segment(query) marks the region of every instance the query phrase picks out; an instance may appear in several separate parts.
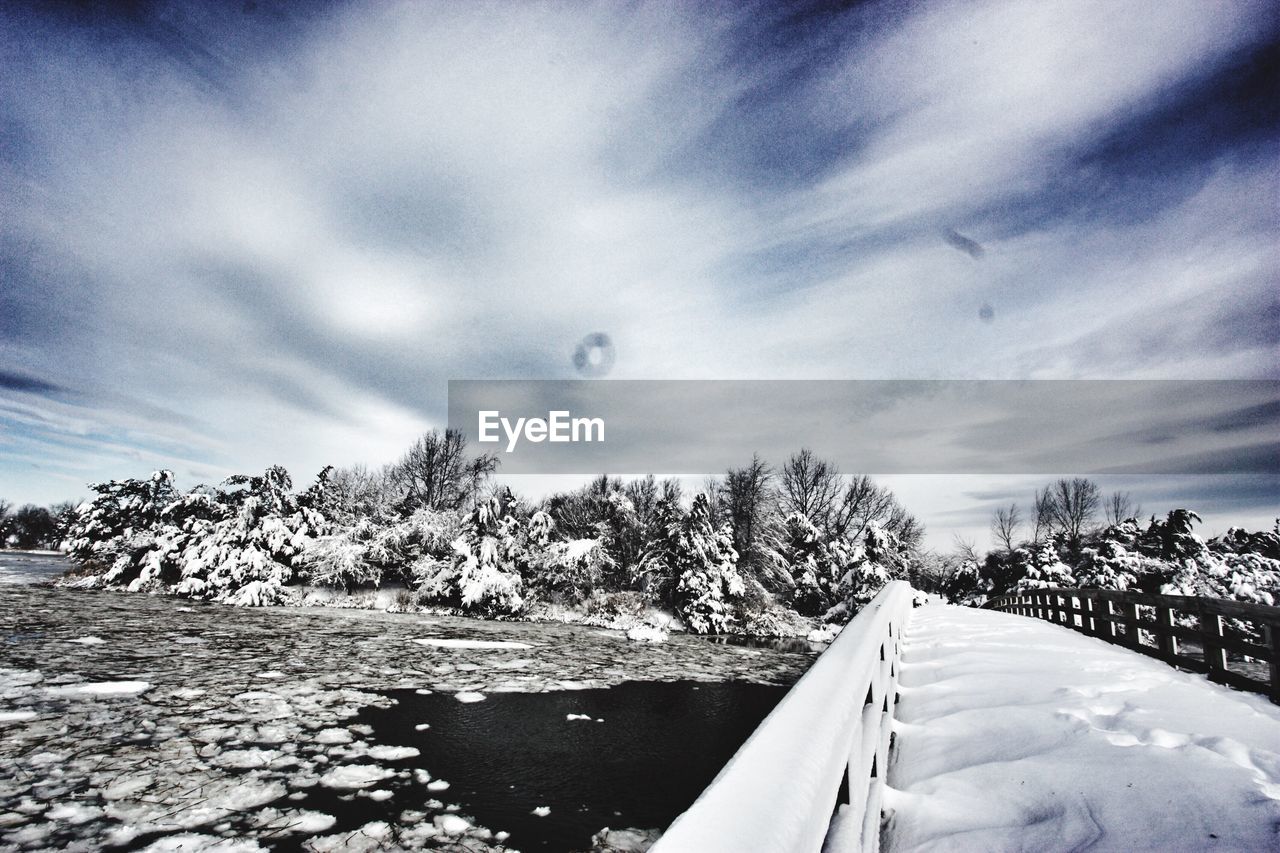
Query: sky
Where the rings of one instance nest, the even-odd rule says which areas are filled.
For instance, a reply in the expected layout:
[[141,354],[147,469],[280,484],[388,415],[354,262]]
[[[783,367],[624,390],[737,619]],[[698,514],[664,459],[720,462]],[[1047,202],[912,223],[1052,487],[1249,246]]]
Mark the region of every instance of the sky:
[[[1270,2],[641,3],[250,3],[4,3],[0,17],[0,496],[17,503],[86,497],[88,482],[170,468],[189,486],[280,463],[305,482],[325,464],[388,463],[420,432],[445,424],[448,379],[577,379],[574,350],[584,336],[605,332],[615,348],[608,379],[1280,379],[1280,10]],[[1153,510],[1185,498],[1211,517],[1270,527],[1280,490],[1274,478],[1134,481]],[[935,540],[983,527],[993,505],[1035,487],[1014,478],[899,484]]]

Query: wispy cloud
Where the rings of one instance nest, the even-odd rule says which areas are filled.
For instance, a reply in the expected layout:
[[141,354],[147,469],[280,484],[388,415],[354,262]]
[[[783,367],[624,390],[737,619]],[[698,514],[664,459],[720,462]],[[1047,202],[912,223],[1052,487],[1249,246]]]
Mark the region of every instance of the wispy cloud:
[[[130,473],[161,462],[207,473],[285,462],[300,478],[328,462],[389,460],[417,431],[443,421],[447,378],[573,376],[572,349],[585,333],[606,330],[618,349],[614,376],[634,378],[1073,377],[1275,377],[1278,212],[1264,190],[1278,180],[1276,115],[1265,106],[1275,74],[1276,15],[1267,3],[991,3],[865,4],[841,13],[804,5],[340,3],[314,8],[166,3],[86,18],[12,5],[3,14],[0,191],[12,202],[0,234],[0,371],[80,393],[73,401],[1,382],[5,492],[49,500],[66,489],[23,466],[40,463],[86,478]],[[983,250],[957,252],[955,234]]]

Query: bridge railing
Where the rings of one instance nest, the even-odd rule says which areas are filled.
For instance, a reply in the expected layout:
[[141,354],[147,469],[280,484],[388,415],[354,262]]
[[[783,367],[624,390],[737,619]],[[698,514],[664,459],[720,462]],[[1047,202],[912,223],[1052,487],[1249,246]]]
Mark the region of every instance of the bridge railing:
[[[1280,608],[1222,599],[1154,594],[1128,591],[1050,588],[1003,596],[990,600],[984,607],[1044,619],[1163,660],[1170,664],[1206,674],[1213,681],[1268,695],[1272,701],[1280,704]],[[1254,629],[1248,633],[1232,629],[1231,620],[1249,623]],[[1262,638],[1256,643],[1245,634]]]
[[768,716],[689,809],[676,820],[653,849],[658,853],[739,853],[756,850],[792,853],[878,850],[882,800],[896,703],[902,632],[912,609],[914,589],[898,580],[887,585],[847,626]]

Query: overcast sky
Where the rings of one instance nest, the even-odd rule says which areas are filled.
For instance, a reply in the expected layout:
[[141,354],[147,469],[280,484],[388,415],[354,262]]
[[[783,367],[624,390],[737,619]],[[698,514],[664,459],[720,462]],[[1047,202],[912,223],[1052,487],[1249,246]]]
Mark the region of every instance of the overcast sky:
[[[444,423],[448,378],[575,378],[574,347],[587,333],[607,332],[617,349],[611,378],[1280,378],[1280,15],[1274,2],[1027,2],[806,4],[356,3],[132,3],[112,12],[48,3],[6,3],[0,13],[0,497],[44,502],[87,495],[86,482],[171,467],[187,485],[282,462],[302,481],[327,463],[388,462],[419,432]],[[1274,512],[1275,478],[1207,491],[1204,499],[1257,518]]]

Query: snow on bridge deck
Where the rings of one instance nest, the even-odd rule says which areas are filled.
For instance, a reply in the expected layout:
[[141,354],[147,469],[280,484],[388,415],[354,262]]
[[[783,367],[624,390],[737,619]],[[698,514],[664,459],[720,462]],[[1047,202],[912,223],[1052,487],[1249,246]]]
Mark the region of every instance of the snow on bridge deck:
[[1224,688],[1146,657],[1043,621],[1013,614],[931,604],[914,612],[905,637],[894,759],[890,767],[885,804],[893,812],[883,838],[889,850],[1161,850],[1280,850],[1280,708],[1259,697]]

